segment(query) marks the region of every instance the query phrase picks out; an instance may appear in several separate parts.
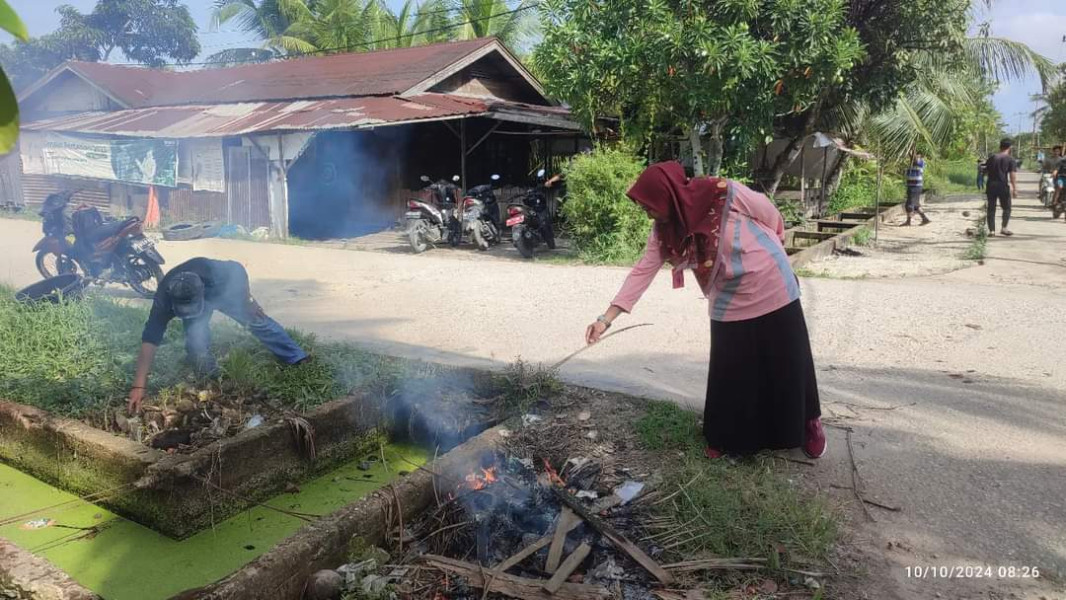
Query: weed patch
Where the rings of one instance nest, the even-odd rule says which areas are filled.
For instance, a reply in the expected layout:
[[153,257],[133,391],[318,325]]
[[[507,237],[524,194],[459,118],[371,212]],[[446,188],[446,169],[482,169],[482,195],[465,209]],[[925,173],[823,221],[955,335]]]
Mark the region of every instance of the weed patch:
[[[0,377],[0,398],[32,405],[62,415],[78,418],[124,403],[131,382],[147,310],[91,293],[82,301],[27,306],[14,302],[12,289],[0,286]],[[386,394],[393,391],[405,372],[400,362],[367,352],[348,344],[319,342],[313,335],[289,331],[313,359],[299,366],[284,366],[261,344],[241,328],[223,320],[212,325],[213,353],[218,357],[221,370],[217,383],[220,389],[233,395],[266,397],[280,407],[305,411],[359,389]],[[155,359],[150,381],[150,395],[165,394],[167,389],[180,384],[202,384],[185,363],[181,322],[173,320]]]
[[836,517],[825,502],[811,496],[775,470],[775,460],[766,454],[734,461],[725,459],[709,460],[703,457],[698,415],[671,404],[655,402],[649,405],[644,416],[637,421],[636,428],[641,443],[649,449],[669,453],[670,459],[664,461],[664,494],[674,494],[670,501],[656,504],[654,509],[660,517],[667,517],[680,528],[677,536],[663,543],[664,549],[678,557],[692,557],[707,553],[719,556],[766,558],[772,567],[786,567],[790,557],[819,560],[827,556],[839,534]]
[[978,218],[975,224],[975,233],[973,242],[964,254],[964,259],[977,261],[986,258],[987,254],[987,242],[989,234],[984,218]]
[[873,231],[867,226],[861,226],[851,238],[856,245],[865,247],[871,243],[873,235]]

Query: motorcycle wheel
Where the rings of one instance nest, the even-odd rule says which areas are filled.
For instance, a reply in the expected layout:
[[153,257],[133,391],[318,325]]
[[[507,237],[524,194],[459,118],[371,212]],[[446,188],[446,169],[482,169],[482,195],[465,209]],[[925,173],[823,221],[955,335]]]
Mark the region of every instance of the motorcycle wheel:
[[489,244],[482,231],[482,226],[479,224],[472,228],[471,232],[473,241],[479,251],[487,251],[489,247]]
[[520,254],[523,258],[530,259],[534,257],[533,243],[526,234],[525,227],[519,225],[512,228],[512,234],[514,243]]
[[131,288],[143,297],[149,299],[153,298],[163,278],[163,273],[160,265],[150,258],[139,256],[129,256],[127,266],[127,283]]
[[425,252],[429,246],[422,232],[422,228],[416,224],[408,229],[408,240],[415,254],[419,254]]
[[37,253],[35,260],[37,269],[43,278],[47,279],[56,276],[68,274],[76,274],[78,269],[76,263],[68,256],[42,250]]

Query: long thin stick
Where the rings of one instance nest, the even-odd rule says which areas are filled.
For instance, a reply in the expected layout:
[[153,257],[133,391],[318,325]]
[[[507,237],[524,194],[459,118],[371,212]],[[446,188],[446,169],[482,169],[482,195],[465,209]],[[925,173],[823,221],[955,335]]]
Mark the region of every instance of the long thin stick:
[[852,489],[854,496],[858,501],[867,519],[873,522],[877,522],[867,507],[859,488],[861,479],[855,459],[852,441],[852,432],[849,428],[846,432],[846,442],[848,450],[851,467]]
[[558,369],[567,362],[579,354],[596,345],[598,345],[607,339],[614,336],[629,330],[637,328],[651,326],[651,323],[643,323],[625,327],[603,336],[601,338],[596,344],[586,345],[568,355],[563,359],[553,365],[550,369],[553,371]]

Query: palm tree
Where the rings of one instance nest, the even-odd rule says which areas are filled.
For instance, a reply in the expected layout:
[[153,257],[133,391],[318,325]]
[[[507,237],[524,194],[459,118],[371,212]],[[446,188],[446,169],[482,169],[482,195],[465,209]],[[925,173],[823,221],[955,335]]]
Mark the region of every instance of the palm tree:
[[382,25],[388,12],[384,5],[375,0],[312,0],[308,3],[306,12],[298,15],[290,30],[296,36],[308,42],[319,53],[337,53],[362,51],[373,49],[374,42],[381,37]]
[[530,0],[520,0],[516,3],[505,0],[451,0],[456,13],[457,26],[454,35],[455,39],[466,40],[494,36],[509,46],[521,46],[533,32],[536,25],[532,9],[536,5]]
[[266,60],[289,54],[299,54],[315,51],[315,46],[306,39],[294,34],[293,26],[310,15],[310,10],[305,0],[232,0],[216,0],[210,27],[215,30],[227,23],[234,23],[239,30],[255,35],[263,44],[258,48],[240,48],[225,50],[214,54],[208,58],[208,62],[244,62],[248,60]]
[[398,13],[391,13],[386,6],[377,48],[391,48],[406,47],[448,40],[452,32],[451,25],[450,9],[445,0],[427,0],[418,5],[412,0],[406,0]]

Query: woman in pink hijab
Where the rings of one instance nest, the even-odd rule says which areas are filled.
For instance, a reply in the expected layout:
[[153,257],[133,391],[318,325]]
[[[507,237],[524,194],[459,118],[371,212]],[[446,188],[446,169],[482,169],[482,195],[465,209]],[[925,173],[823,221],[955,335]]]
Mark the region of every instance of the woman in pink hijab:
[[692,270],[709,303],[711,323],[711,349],[704,424],[708,458],[717,458],[725,454],[749,455],[762,450],[802,447],[807,455],[816,459],[825,452],[826,440],[820,417],[819,397],[808,332],[799,298],[799,284],[784,249],[784,222],[778,210],[766,197],[732,180],[706,177],[687,179],[680,163],[668,162],[647,167],[627,195],[644,208],[655,221],[643,258],[635,266],[605,313],[586,329],[587,343],[596,343],[618,316],[631,311],[665,263],[671,263],[674,288],[684,287],[684,270]]

